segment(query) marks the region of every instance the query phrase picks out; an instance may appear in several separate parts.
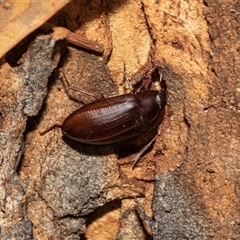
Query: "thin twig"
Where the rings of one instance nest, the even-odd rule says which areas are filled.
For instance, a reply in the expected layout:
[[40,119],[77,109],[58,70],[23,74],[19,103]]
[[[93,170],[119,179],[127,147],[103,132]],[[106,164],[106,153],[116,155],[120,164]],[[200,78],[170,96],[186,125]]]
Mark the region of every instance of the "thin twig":
[[[88,50],[94,51],[99,53],[103,53],[104,51],[103,45],[95,41],[90,40],[83,36],[76,34],[72,32],[67,29],[66,29],[68,32],[66,36],[65,37],[67,41],[77,46],[84,48]],[[56,28],[57,27],[49,23],[45,23],[42,27],[43,29],[48,30]]]

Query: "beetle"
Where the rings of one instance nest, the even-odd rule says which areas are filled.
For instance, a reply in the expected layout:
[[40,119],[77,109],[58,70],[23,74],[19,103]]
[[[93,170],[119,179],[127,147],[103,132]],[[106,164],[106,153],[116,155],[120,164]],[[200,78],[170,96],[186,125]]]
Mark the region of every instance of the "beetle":
[[161,112],[166,103],[166,91],[147,90],[149,91],[142,91],[132,95],[131,93],[98,100],[82,107],[71,114],[65,119],[61,127],[64,135],[73,140],[83,143],[98,145],[103,145],[121,141],[141,134],[149,131],[157,127],[162,120],[161,117]]
[[[56,124],[41,133],[41,136],[56,127],[60,127],[65,136],[75,141],[82,143],[94,145],[105,145],[119,142],[150,131],[158,127],[163,120],[164,110],[167,100],[167,92],[163,89],[161,90],[145,90],[134,93],[129,93],[106,98],[99,99],[78,109],[67,117],[62,124]],[[134,164],[135,166],[136,161],[135,159]]]

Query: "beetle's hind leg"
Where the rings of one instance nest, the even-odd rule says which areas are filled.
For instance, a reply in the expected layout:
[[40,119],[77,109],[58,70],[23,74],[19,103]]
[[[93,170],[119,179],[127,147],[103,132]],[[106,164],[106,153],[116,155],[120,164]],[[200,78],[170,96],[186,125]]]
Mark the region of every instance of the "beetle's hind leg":
[[146,145],[139,151],[135,157],[132,165],[132,168],[133,170],[140,159],[143,154],[147,151],[156,139],[158,135],[157,133],[156,136]]
[[40,132],[41,137],[42,136],[56,128],[61,128],[62,126],[62,124],[58,123],[56,123],[46,129],[44,131]]

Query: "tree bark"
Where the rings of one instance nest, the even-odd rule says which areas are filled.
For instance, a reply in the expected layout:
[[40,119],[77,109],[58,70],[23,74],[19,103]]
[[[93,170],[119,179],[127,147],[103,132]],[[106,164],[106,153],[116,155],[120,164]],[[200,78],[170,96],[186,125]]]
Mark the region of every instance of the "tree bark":
[[[65,44],[60,41],[51,46],[51,35],[41,33],[25,40],[30,42],[26,52],[14,66],[10,60],[10,53],[14,55],[17,48],[13,49],[2,61],[0,72],[1,78],[0,97],[1,184],[0,210],[1,239],[182,239],[240,239],[239,218],[239,152],[240,130],[239,125],[240,75],[239,38],[238,34],[240,5],[237,1],[157,1],[115,1],[100,0],[80,1],[71,2],[48,22],[57,26],[62,26],[73,32],[104,45],[104,54],[88,51],[70,44],[64,54]],[[127,86],[124,80],[124,66],[133,86],[139,86],[149,75],[152,69],[157,66],[168,91],[168,99],[165,116],[161,127],[161,132],[152,146],[144,155],[133,170],[132,163],[134,156],[145,143],[145,136],[108,146],[91,146],[77,143],[62,136],[60,129],[55,129],[41,136],[40,132],[62,120],[79,107],[95,100],[90,96],[70,90],[56,69],[61,68],[72,87],[101,96],[106,97],[126,92]]]

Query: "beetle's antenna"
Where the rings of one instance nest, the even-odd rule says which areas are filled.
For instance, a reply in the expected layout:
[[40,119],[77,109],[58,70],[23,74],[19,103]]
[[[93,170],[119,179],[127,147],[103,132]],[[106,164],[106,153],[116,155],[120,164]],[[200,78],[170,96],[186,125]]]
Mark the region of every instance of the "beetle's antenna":
[[146,89],[144,90],[148,89],[148,90],[150,89],[150,85],[152,82],[152,76],[154,72],[156,69],[156,67],[152,67],[152,69],[146,74],[148,75],[144,77],[148,79],[147,80],[141,84],[141,85],[137,90],[137,92],[141,91],[142,89]]
[[71,86],[69,82],[66,77],[65,73],[60,69],[59,71],[60,71],[64,79],[64,80],[66,83],[68,87],[68,89],[76,91],[90,96],[96,99],[96,100],[100,99],[100,97],[94,94],[81,90]]
[[59,123],[55,123],[55,124],[49,127],[43,131],[41,132],[40,133],[41,136],[44,135],[49,132],[55,128],[61,128],[62,126],[63,125]]
[[126,72],[126,65],[124,61],[124,78],[127,83],[131,93],[133,93],[133,87],[130,81],[129,80],[128,76]]

